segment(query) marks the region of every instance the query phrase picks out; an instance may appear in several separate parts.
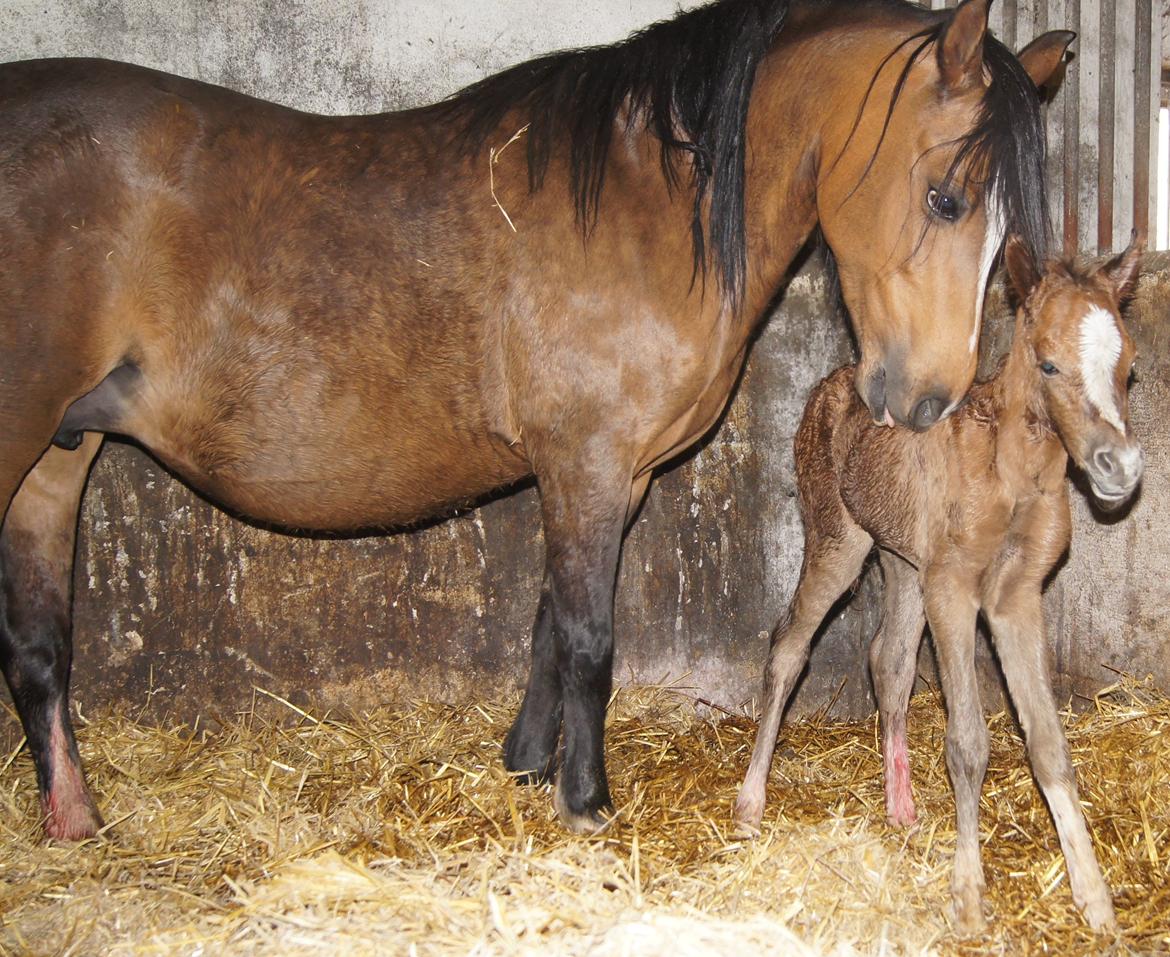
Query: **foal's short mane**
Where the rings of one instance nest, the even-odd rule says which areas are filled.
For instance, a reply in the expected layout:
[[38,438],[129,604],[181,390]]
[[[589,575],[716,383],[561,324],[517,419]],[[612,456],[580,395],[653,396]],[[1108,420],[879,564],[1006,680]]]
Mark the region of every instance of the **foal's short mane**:
[[[725,298],[736,307],[746,279],[744,200],[746,118],[757,66],[781,33],[790,8],[791,0],[719,0],[648,27],[617,44],[557,52],[518,65],[467,87],[438,107],[452,116],[466,150],[480,149],[509,111],[521,107],[526,114],[529,189],[541,188],[553,148],[566,135],[569,141],[570,189],[581,226],[588,234],[598,216],[608,153],[618,118],[641,119],[661,143],[661,166],[669,187],[677,189],[684,174],[694,191],[692,231],[695,275],[705,275],[709,257],[717,269]],[[1037,91],[1011,52],[989,36],[984,46],[984,65],[992,80],[977,125],[959,141],[951,177],[968,168],[983,169],[1008,226],[1041,252],[1046,248],[1047,213],[1043,175],[1044,142]],[[911,12],[930,22],[905,42],[917,44],[888,105],[887,123],[912,62],[933,48],[949,20],[900,0],[810,0],[829,17],[853,18],[859,9]],[[709,204],[706,228],[702,211]]]

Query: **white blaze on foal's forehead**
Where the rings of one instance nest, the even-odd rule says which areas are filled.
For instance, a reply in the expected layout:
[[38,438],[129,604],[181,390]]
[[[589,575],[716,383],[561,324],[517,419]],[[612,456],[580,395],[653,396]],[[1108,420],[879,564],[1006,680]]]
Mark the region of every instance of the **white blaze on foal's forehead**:
[[1080,357],[1080,370],[1088,401],[1099,413],[1103,419],[1123,433],[1126,429],[1120,418],[1114,396],[1114,374],[1122,347],[1122,339],[1114,316],[1108,310],[1096,305],[1088,311],[1081,320],[1079,349]]

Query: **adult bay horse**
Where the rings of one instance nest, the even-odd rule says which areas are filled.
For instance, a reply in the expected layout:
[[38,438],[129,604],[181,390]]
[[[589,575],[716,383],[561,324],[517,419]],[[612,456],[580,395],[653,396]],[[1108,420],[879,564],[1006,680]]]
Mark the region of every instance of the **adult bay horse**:
[[33,755],[49,837],[92,836],[101,820],[84,782],[68,715],[71,573],[79,498],[103,432],[130,436],[201,492],[244,516],[309,530],[401,526],[533,475],[541,496],[547,555],[525,700],[504,745],[507,767],[537,778],[551,774],[564,726],[556,805],[568,827],[593,828],[610,801],[603,756],[603,716],[611,683],[613,591],[622,533],[657,467],[705,434],[724,408],[753,334],[798,251],[818,224],[835,258],[861,352],[856,385],[875,419],[926,428],[958,403],[973,379],[984,283],[1006,227],[1041,246],[1045,226],[1037,87],[1054,71],[1072,34],[1046,33],[1015,58],[986,31],[988,0],[933,14],[894,0],[723,0],[654,26],[615,46],[556,54],[522,64],[429,108],[359,118],[311,116],[208,85],[122,64],[82,60],[27,61],[0,67],[0,509],[0,658]]

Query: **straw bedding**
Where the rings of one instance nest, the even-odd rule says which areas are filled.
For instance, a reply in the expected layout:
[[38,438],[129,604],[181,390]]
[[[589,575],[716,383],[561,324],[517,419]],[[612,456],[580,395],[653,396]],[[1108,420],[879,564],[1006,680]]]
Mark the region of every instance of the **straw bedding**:
[[591,840],[568,836],[553,821],[547,790],[515,787],[501,768],[498,750],[516,701],[459,706],[420,703],[355,715],[305,713],[262,692],[249,712],[194,729],[116,712],[79,721],[81,750],[108,826],[104,838],[72,847],[41,842],[31,761],[18,747],[0,757],[0,954],[204,955],[219,954],[547,954],[648,955],[1009,954],[1170,953],[1170,700],[1141,684],[1128,682],[1098,697],[1084,715],[1066,717],[1085,806],[1123,930],[1117,939],[1094,938],[1073,906],[1054,828],[1030,776],[1012,717],[992,716],[992,752],[981,818],[991,926],[984,937],[960,941],[950,931],[947,912],[954,813],[942,755],[942,704],[930,693],[914,700],[909,743],[921,823],[906,833],[884,822],[876,723],[809,722],[785,729],[773,771],[762,838],[750,843],[735,839],[729,811],[750,752],[755,725],[747,719],[698,711],[679,688],[620,691],[611,707],[607,749],[619,816],[610,831]]

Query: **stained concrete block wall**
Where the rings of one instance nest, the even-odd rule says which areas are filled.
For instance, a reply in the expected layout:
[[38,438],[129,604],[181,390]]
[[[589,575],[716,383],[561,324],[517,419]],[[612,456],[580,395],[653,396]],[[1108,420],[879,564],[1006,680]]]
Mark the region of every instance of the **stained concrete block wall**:
[[[537,504],[532,488],[421,530],[391,537],[331,540],[283,536],[234,521],[196,497],[135,448],[110,443],[96,466],[83,510],[77,575],[75,683],[82,701],[145,700],[181,712],[246,704],[254,684],[297,699],[352,706],[400,694],[458,696],[517,687],[522,679],[543,558]],[[791,441],[806,393],[822,375],[852,355],[847,328],[826,308],[821,271],[810,261],[796,278],[756,345],[737,396],[719,430],[702,448],[656,482],[625,546],[617,599],[617,676],[632,682],[673,681],[724,707],[741,707],[756,694],[767,635],[795,584],[802,544],[793,488]],[[437,2],[262,3],[23,0],[7,4],[0,57],[95,55],[127,59],[229,86],[305,109],[346,113],[403,107],[433,99],[513,62],[556,48],[612,40],[677,8],[664,0]],[[1161,566],[1168,549],[1165,415],[1170,409],[1164,378],[1170,367],[1165,331],[1170,265],[1159,258],[1144,285],[1138,321],[1147,372],[1133,399],[1135,420],[1148,437],[1149,479],[1135,515],[1111,526],[1097,526],[1078,497],[1077,545],[1049,597],[1055,624],[1053,639],[1066,690],[1090,691],[1112,677],[1101,665],[1155,674],[1170,688],[1165,640],[1170,592]],[[861,580],[853,602],[834,611],[815,652],[795,710],[823,707],[858,715],[872,706],[863,650],[877,621],[876,573]],[[983,651],[988,688],[995,687],[994,668]],[[990,347],[1002,341],[993,308]]]

